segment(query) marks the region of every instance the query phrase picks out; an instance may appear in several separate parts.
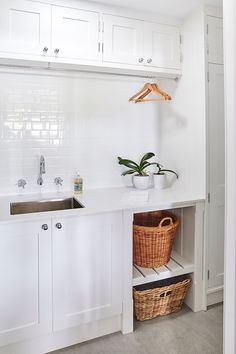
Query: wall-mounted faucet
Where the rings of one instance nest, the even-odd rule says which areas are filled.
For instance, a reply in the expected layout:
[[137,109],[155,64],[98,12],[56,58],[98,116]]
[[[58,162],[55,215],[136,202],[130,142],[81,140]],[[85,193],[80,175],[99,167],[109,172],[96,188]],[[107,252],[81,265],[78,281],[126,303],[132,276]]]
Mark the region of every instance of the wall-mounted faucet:
[[45,159],[43,155],[41,155],[40,159],[39,174],[37,181],[37,184],[41,186],[43,185],[43,180],[42,175],[45,174]]

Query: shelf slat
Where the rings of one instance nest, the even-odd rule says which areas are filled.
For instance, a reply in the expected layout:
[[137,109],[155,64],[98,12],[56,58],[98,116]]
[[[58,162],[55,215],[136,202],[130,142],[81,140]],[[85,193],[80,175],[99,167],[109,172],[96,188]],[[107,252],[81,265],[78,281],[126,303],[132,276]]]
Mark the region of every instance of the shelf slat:
[[194,272],[194,265],[183,258],[175,252],[172,252],[171,258],[169,262],[164,266],[157,268],[145,268],[137,266],[138,265],[133,266],[133,285],[135,286],[152,282],[173,277],[190,273]]

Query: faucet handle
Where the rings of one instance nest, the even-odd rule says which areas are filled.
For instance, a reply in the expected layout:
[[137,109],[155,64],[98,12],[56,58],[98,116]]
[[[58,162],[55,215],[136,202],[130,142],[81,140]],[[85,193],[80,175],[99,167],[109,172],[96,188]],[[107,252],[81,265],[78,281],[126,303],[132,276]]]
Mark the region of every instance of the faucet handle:
[[27,185],[27,183],[25,179],[20,179],[18,180],[16,185],[20,188],[21,186],[24,190],[26,183]]
[[61,177],[57,177],[54,179],[54,184],[55,182],[56,186],[60,186],[58,185],[62,186],[63,179]]

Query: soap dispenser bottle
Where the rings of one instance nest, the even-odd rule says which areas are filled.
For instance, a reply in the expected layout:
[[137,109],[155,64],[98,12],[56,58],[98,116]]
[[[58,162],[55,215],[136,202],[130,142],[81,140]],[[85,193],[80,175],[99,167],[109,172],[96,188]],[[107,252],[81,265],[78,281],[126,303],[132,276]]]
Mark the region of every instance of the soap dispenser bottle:
[[76,176],[74,180],[74,193],[77,194],[81,194],[83,189],[83,180],[78,171],[76,174]]

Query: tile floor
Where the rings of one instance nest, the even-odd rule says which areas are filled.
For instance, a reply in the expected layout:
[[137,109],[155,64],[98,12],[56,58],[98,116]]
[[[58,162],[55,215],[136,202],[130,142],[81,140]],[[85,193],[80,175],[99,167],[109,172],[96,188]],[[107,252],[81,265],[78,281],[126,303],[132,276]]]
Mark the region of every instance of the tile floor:
[[220,304],[211,307],[205,312],[194,313],[185,306],[183,308],[181,312],[174,314],[157,318],[146,322],[135,322],[135,329],[134,333],[125,336],[120,333],[111,334],[106,336],[54,352],[52,354],[223,354],[222,346],[223,336],[223,306]]

